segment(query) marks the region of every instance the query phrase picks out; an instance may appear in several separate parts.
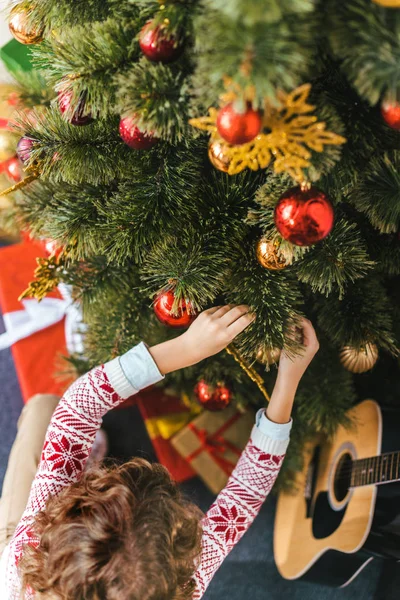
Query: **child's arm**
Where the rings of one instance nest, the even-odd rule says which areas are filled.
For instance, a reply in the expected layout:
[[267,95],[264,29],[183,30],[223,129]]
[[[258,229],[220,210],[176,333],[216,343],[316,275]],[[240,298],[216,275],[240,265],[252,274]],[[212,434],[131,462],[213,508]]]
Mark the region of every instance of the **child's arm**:
[[161,380],[166,373],[192,364],[221,350],[255,318],[249,314],[247,306],[213,308],[202,313],[187,332],[177,338],[156,346],[149,351],[143,342],[124,355],[94,369],[79,379],[68,389],[54,413],[47,431],[40,464],[32,486],[27,506],[11,542],[11,554],[17,562],[25,543],[35,544],[39,540],[32,539],[30,527],[36,514],[45,508],[49,496],[56,496],[65,487],[75,482],[80,478],[90,454],[97,430],[101,427],[103,415],[140,390]]
[[243,453],[225,488],[219,495],[203,520],[202,556],[200,565],[195,575],[197,587],[192,600],[197,600],[202,597],[215,573],[227,555],[241,538],[253,522],[272,487],[280,470],[288,444],[291,425],[290,416],[298,383],[319,347],[311,322],[303,320],[303,333],[304,353],[292,360],[283,353],[280,361],[278,375],[268,408],[260,410],[248,444]]

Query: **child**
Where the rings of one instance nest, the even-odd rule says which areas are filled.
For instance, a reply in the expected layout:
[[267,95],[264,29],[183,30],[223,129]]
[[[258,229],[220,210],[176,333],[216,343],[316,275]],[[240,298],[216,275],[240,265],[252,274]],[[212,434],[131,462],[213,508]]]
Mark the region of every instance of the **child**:
[[[32,485],[27,506],[0,560],[0,596],[2,600],[37,598],[44,600],[186,600],[201,598],[222,561],[251,525],[276,479],[286,451],[291,424],[290,416],[297,385],[319,346],[311,323],[303,320],[304,353],[292,360],[282,353],[276,384],[267,410],[260,409],[249,441],[227,485],[205,516],[192,504],[184,499],[164,467],[136,458],[120,467],[84,469],[104,414],[141,389],[162,379],[165,374],[193,364],[222,350],[255,319],[246,305],[216,307],[201,313],[188,330],[179,337],[150,348],[141,343],[123,356],[93,370],[73,384],[59,403],[48,427],[38,470]],[[24,475],[32,456],[17,456],[23,442],[20,436],[44,436],[43,423],[33,432],[24,416],[10,460],[0,510],[0,534],[10,537],[11,526],[6,513],[16,513],[10,497],[29,493]],[[40,417],[37,405],[30,418],[38,423]],[[13,478],[22,484],[19,489],[10,490]],[[47,406],[55,400],[46,397]]]

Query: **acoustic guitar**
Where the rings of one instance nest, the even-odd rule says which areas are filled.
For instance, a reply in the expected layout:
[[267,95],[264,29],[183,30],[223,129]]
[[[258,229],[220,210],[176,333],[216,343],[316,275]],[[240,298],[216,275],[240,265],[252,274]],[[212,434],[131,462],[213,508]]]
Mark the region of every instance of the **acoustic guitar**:
[[354,425],[349,429],[339,427],[333,440],[329,441],[320,437],[307,444],[304,457],[304,469],[297,474],[294,493],[284,492],[279,495],[275,520],[274,541],[274,557],[279,572],[286,579],[301,579],[339,587],[347,586],[376,556],[400,561],[400,413],[396,411],[384,412],[373,400],[366,400],[346,413]]

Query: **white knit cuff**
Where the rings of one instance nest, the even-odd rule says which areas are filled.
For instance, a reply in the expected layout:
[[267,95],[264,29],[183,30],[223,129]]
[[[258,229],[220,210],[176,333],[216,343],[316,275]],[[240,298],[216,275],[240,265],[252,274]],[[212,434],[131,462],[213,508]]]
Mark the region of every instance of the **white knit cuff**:
[[258,410],[256,417],[256,424],[263,433],[273,439],[278,440],[285,441],[289,439],[293,423],[293,420],[291,419],[286,423],[277,423],[272,421],[267,417],[266,412],[264,408]]
[[163,377],[145,344],[142,342],[125,354],[109,362],[105,366],[106,373],[111,384],[120,397],[124,398],[128,398],[143,389],[163,379]]
[[285,454],[290,440],[288,439],[284,441],[280,440],[275,440],[263,434],[259,428],[255,424],[254,426],[251,435],[252,444],[260,450],[276,455],[280,456]]

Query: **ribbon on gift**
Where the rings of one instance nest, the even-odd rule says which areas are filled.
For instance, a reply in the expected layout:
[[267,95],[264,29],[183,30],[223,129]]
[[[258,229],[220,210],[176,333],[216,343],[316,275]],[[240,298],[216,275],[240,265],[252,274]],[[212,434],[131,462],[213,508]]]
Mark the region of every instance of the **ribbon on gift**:
[[83,354],[83,336],[85,328],[82,322],[82,315],[80,307],[72,300],[71,287],[61,283],[58,288],[62,298],[46,298],[39,302],[34,299],[22,300],[23,310],[3,314],[6,333],[0,335],[0,350],[7,348],[17,342],[49,327],[59,322],[65,318],[65,332],[67,349],[71,353]]
[[219,429],[211,435],[206,429],[198,429],[193,422],[188,425],[190,429],[198,438],[200,442],[199,448],[185,458],[190,463],[203,452],[206,451],[229,477],[236,465],[237,464],[227,459],[224,455],[228,449],[239,457],[243,451],[238,448],[232,443],[224,438],[223,435],[240,417],[240,413],[236,413]]

